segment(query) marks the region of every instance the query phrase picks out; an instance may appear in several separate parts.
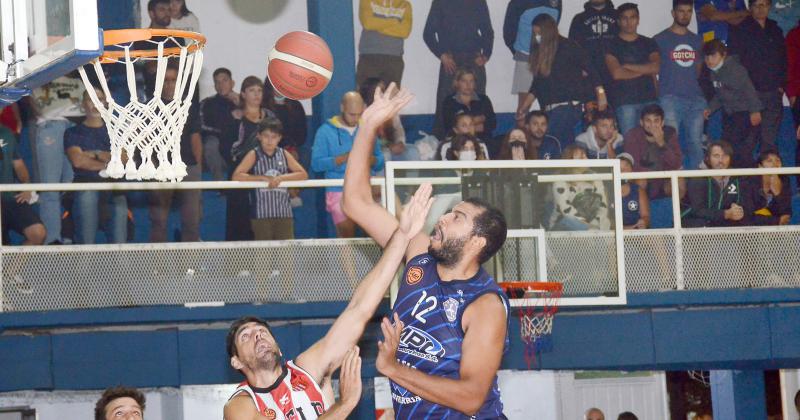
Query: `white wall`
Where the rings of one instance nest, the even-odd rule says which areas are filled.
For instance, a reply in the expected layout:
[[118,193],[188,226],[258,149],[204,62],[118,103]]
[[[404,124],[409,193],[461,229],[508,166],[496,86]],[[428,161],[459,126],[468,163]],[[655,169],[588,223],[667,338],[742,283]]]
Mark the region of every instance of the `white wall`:
[[[266,73],[266,57],[278,36],[294,30],[308,30],[306,0],[187,0],[187,6],[200,19],[201,30],[208,40],[200,83],[201,98],[213,94],[213,83],[211,74],[215,68],[223,66],[231,69],[237,82],[249,75],[264,77]],[[422,37],[425,22],[432,0],[413,0],[413,31],[405,44],[405,59],[404,85],[414,92],[418,98],[405,109],[406,114],[428,114],[434,111],[436,86],[438,78],[438,59],[433,56],[423,42]],[[487,0],[495,33],[494,52],[487,66],[488,77],[487,90],[497,112],[514,112],[516,105],[516,97],[510,94],[513,62],[511,54],[502,39],[502,27],[507,1]],[[642,5],[640,32],[651,37],[671,24],[671,0],[634,0]],[[583,9],[584,0],[563,0],[563,15],[560,26],[561,34],[567,34],[571,18]],[[354,13],[355,43],[356,49],[361,30],[357,12],[359,0],[353,0]],[[141,0],[142,26],[148,27],[147,0]],[[305,101],[306,112],[311,112],[310,101]]]
[[[253,75],[263,79],[266,75],[266,57],[279,37],[288,32],[308,29],[307,9],[306,0],[186,0],[187,7],[199,18],[202,33],[207,37],[207,43],[204,52],[204,62],[199,85],[201,99],[214,93],[212,73],[216,68],[225,67],[230,69],[238,86],[245,77]],[[150,23],[147,7],[147,0],[141,0],[142,21],[140,27],[148,27]],[[311,101],[303,101],[306,112],[311,113]]]
[[[426,114],[434,112],[439,62],[427,48],[422,37],[426,19],[432,0],[413,0],[413,27],[410,37],[406,40],[405,45],[403,85],[414,93],[418,99],[406,108],[405,113],[412,114]],[[515,112],[517,103],[516,95],[511,94],[513,59],[510,51],[503,42],[502,31],[507,1],[495,0],[487,0],[490,8],[490,15],[495,35],[495,39],[492,56],[487,66],[487,94],[492,101],[496,112]],[[671,11],[672,0],[631,0],[641,5],[640,33],[651,37],[664,29],[672,23]],[[562,18],[558,27],[562,35],[567,36],[572,17],[583,10],[584,0],[563,0]],[[358,8],[359,0],[353,0],[356,56],[358,41],[361,31],[361,26],[358,20]],[[614,1],[619,5],[621,0]]]
[[[218,420],[222,418],[222,408],[235,388],[235,385],[204,385],[200,386],[186,386],[179,389],[173,388],[144,389],[146,400],[145,418],[149,420]],[[27,406],[35,409],[39,420],[88,419],[93,418],[94,407],[102,392],[98,391],[60,391],[54,392],[32,391],[0,393],[0,408],[4,407]]]

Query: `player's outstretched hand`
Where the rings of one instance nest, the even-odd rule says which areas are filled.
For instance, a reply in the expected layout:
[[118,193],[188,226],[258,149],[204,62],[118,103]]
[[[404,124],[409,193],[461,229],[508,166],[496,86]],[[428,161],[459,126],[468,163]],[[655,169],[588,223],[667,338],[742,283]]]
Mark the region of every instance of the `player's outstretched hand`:
[[430,183],[425,183],[420,186],[406,205],[402,208],[399,224],[400,231],[410,239],[417,235],[423,227],[430,209],[435,199],[431,197],[432,187]]
[[413,95],[406,89],[398,89],[396,84],[393,82],[384,90],[377,88],[375,92],[373,103],[363,111],[360,126],[376,129],[391,119],[400,112],[400,110],[404,107],[413,99]]
[[340,372],[339,382],[340,392],[340,401],[349,407],[353,407],[357,406],[360,400],[362,392],[361,369],[361,359],[359,355],[360,350],[358,346],[354,346],[345,356]]
[[399,343],[401,333],[405,325],[400,321],[399,317],[396,312],[393,318],[395,323],[391,323],[388,318],[384,317],[381,324],[381,328],[384,336],[384,340],[378,342],[378,348],[379,352],[376,361],[376,369],[382,374],[390,378],[392,377],[392,368],[397,367],[396,353]]

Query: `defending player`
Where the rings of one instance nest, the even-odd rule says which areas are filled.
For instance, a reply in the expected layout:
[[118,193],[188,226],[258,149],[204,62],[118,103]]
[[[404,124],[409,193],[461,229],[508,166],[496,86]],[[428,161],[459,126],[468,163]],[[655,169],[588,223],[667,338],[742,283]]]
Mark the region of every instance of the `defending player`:
[[[404,209],[400,224],[395,223],[395,230],[390,236],[382,257],[357,287],[349,304],[324,337],[298,356],[294,361],[283,362],[281,351],[266,322],[257,318],[249,317],[235,321],[230,328],[226,342],[232,366],[248,378],[237,389],[224,408],[224,418],[228,420],[253,420],[266,418],[295,420],[328,419],[345,419],[360,399],[360,381],[355,389],[342,389],[342,400],[330,406],[330,398],[323,398],[323,388],[329,388],[330,375],[344,362],[341,379],[343,385],[353,385],[354,379],[360,380],[360,359],[355,345],[362,334],[366,324],[373,315],[391,282],[410,240],[420,232],[432,202],[430,185],[422,185]],[[400,98],[399,105],[406,103]]]
[[[392,380],[391,388],[396,419],[425,418],[504,418],[496,376],[508,338],[507,334],[508,300],[493,278],[480,267],[504,244],[507,231],[505,219],[501,212],[480,200],[467,198],[438,220],[430,236],[421,232],[411,240],[405,252],[407,264],[393,311],[394,325],[384,318],[382,327],[386,341],[380,343],[376,368]],[[369,116],[365,113],[347,163],[344,185],[343,207],[345,214],[358,224],[381,246],[392,247],[391,238],[398,225],[398,220],[373,201],[369,181],[369,158],[377,129],[399,112],[398,103],[409,94],[404,90],[397,91],[393,83],[385,92],[377,91]]]

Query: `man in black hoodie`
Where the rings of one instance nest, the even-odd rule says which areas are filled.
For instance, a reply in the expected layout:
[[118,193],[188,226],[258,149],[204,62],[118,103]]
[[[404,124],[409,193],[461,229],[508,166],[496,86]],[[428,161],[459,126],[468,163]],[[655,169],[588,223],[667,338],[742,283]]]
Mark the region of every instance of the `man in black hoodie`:
[[589,52],[593,65],[601,76],[605,85],[610,79],[604,60],[604,42],[615,38],[619,31],[617,20],[617,14],[612,0],[589,0],[584,5],[584,11],[574,16],[569,29],[569,39],[576,42]]

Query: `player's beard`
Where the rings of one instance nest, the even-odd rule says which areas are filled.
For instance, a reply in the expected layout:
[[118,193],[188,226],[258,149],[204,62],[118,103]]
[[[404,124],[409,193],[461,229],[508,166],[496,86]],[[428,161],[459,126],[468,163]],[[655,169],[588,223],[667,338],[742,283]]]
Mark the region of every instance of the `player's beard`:
[[280,353],[276,350],[270,350],[262,357],[257,358],[255,361],[256,366],[256,370],[273,370],[282,364],[282,357]]
[[468,238],[467,236],[460,238],[454,238],[443,240],[439,249],[434,249],[433,244],[429,245],[428,252],[431,255],[437,260],[437,263],[445,267],[452,267],[462,259],[464,246]]

